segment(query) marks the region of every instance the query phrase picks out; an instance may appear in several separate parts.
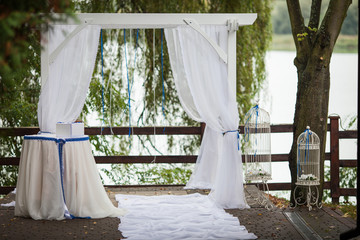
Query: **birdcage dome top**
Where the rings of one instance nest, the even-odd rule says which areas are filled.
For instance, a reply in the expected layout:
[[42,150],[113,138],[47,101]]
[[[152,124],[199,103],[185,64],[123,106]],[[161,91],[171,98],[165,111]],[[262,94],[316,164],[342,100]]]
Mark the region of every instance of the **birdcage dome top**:
[[269,113],[265,110],[256,105],[248,111],[245,117],[246,121],[245,123],[245,127],[253,126],[258,125],[256,126],[261,127],[261,125],[270,125],[270,117]]
[[297,144],[299,145],[312,144],[310,145],[316,144],[320,144],[320,140],[318,136],[315,132],[311,131],[309,125],[304,132],[300,134],[297,140]]

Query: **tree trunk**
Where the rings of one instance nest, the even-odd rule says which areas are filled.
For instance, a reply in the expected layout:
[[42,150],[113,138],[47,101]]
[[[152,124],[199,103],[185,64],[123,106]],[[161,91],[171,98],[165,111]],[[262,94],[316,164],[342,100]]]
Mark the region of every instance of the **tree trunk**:
[[328,107],[330,83],[329,61],[321,61],[317,56],[312,56],[307,62],[300,64],[301,63],[296,64],[298,72],[298,89],[296,101],[294,121],[293,142],[290,154],[290,162],[289,160],[292,180],[292,191],[291,196],[293,196],[293,191],[295,187],[295,183],[297,178],[297,139],[300,134],[305,131],[306,127],[310,126],[311,130],[318,134],[320,141],[320,195],[321,195],[319,199],[322,199],[322,190],[324,175],[324,165],[326,140]]
[[305,26],[301,11],[300,5],[298,0],[287,0],[287,4],[292,28],[292,32],[296,47],[296,57],[293,62],[297,69],[298,82],[297,89],[297,94],[294,119],[293,144],[289,156],[289,165],[292,179],[291,186],[291,202],[294,203],[294,193],[295,183],[297,179],[297,137],[309,126],[319,136],[320,142],[320,176],[319,201],[321,203],[324,178],[324,166],[327,126],[327,121],[330,85],[330,72],[329,67],[333,49],[347,11],[351,3],[351,0],[331,0],[326,13],[319,29],[321,0],[313,0],[312,2],[309,26]]

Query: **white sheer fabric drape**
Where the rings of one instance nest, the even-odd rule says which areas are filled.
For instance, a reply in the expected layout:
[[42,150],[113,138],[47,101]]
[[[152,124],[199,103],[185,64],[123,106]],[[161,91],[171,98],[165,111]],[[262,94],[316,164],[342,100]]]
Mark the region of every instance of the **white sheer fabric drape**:
[[[42,88],[38,106],[38,116],[39,126],[41,131],[55,133],[57,122],[71,122],[77,119],[80,114],[83,107],[89,86],[93,71],[99,42],[100,26],[87,26],[74,36],[61,51],[54,61],[49,66],[49,75],[44,86]],[[53,25],[49,33],[48,45],[50,54],[63,42],[67,35],[71,33],[78,25]]]
[[145,239],[149,240],[153,239],[157,240],[162,239],[180,240],[187,239],[194,239],[198,240],[203,239],[209,240],[210,239],[254,239],[258,238],[252,233],[249,233],[243,225],[240,225],[239,219],[233,216],[220,208],[206,196],[196,193],[185,195],[163,195],[153,196],[127,195],[117,194],[115,197],[118,202],[120,207],[128,209],[128,213],[120,219],[119,229],[124,237],[129,240],[134,239]]
[[[238,132],[224,132],[237,130],[239,119],[236,101],[234,92],[229,87],[227,76],[227,66],[219,57],[217,53],[205,38],[188,26],[183,26],[172,29],[166,29],[165,32],[173,75],[181,103],[188,114],[195,120],[205,122],[207,126],[196,166],[196,169],[187,187],[211,187],[210,197],[220,206],[226,208],[243,208],[248,207],[244,198],[241,154],[238,150]],[[214,26],[208,25],[201,28],[227,53],[227,38],[228,34],[226,26]]]
[[117,208],[113,205],[103,187],[91,149],[90,142],[86,140],[67,139],[67,142],[63,145],[62,158],[63,168],[63,176],[61,177],[59,158],[59,144],[55,135],[33,135],[23,141],[23,150],[20,158],[19,175],[17,184],[15,212],[15,216],[30,217],[37,220],[41,219],[56,220],[64,219],[65,207],[65,202],[70,214],[79,217],[101,218],[122,216],[127,212],[123,209]]

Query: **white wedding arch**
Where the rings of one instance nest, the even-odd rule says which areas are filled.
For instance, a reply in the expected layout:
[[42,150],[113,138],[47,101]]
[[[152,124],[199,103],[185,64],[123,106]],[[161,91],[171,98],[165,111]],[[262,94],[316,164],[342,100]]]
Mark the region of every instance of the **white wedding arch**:
[[187,186],[189,188],[212,188],[209,196],[218,205],[224,208],[244,208],[248,207],[244,198],[241,152],[238,147],[238,127],[239,119],[236,98],[236,32],[239,26],[252,25],[258,14],[132,14],[84,13],[75,15],[78,20],[72,19],[65,23],[51,23],[48,31],[42,33],[41,71],[42,87],[38,108],[38,118],[41,131],[55,133],[56,122],[70,122],[76,120],[82,110],[93,71],[99,42],[100,29],[127,29],[164,28],[175,85],[183,108],[192,119],[206,123],[206,128],[194,172]]

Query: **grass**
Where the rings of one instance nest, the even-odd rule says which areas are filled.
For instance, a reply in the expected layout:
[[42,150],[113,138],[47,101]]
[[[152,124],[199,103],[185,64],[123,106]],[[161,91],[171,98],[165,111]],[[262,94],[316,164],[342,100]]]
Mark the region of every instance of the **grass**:
[[328,207],[334,210],[338,209],[339,210],[343,213],[343,217],[349,217],[355,220],[356,220],[357,212],[357,206],[353,204],[349,203],[344,204],[340,204],[324,203],[324,206]]
[[282,209],[285,208],[289,207],[290,203],[287,199],[279,197],[274,196],[270,194],[268,196],[270,201],[278,208]]
[[[323,203],[324,206],[327,207],[331,208],[333,210],[339,210],[343,213],[343,217],[349,217],[355,220],[356,220],[357,212],[357,207],[355,204],[349,203],[336,204],[328,203]],[[289,207],[290,203],[288,199],[282,198],[277,197],[270,194],[269,197],[269,199],[276,207],[281,209]]]
[[[358,36],[356,35],[340,35],[337,40],[336,45],[335,43],[334,53],[357,53],[358,51]],[[292,35],[288,34],[279,35],[275,34],[273,36],[272,44],[270,48],[270,50],[285,51],[295,51],[295,46],[294,41]]]

